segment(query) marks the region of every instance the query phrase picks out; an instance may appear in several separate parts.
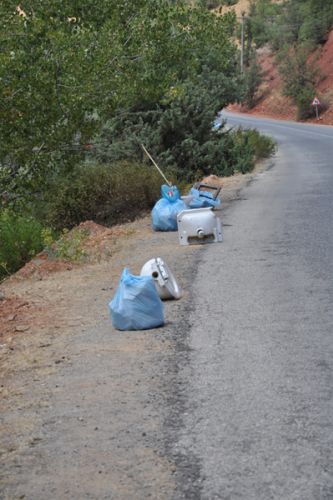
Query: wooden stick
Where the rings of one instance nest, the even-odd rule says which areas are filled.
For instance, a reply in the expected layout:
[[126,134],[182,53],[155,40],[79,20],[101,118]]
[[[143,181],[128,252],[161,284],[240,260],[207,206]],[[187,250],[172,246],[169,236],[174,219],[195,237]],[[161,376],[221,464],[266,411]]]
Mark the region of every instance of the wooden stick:
[[159,172],[161,176],[162,176],[169,186],[172,186],[172,183],[169,181],[167,179],[163,173],[162,171],[154,160],[149,153],[143,144],[141,142],[141,147],[148,157],[152,162]]

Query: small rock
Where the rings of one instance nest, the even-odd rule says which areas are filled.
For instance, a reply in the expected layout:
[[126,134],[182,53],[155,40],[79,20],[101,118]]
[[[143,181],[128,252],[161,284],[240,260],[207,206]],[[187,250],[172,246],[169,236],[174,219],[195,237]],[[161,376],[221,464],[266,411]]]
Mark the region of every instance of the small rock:
[[0,291],[0,301],[4,300],[5,298],[5,294],[1,289]]
[[9,320],[7,321],[14,321],[16,319],[17,315],[15,314],[10,315],[7,319]]
[[28,330],[29,330],[30,326],[23,325],[19,325],[15,327],[15,331],[20,332],[24,332]]

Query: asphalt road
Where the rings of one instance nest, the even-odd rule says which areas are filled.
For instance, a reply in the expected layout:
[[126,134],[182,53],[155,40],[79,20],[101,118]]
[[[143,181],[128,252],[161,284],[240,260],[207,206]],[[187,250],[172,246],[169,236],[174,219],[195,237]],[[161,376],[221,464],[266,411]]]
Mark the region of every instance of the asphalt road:
[[333,127],[316,126],[225,114],[229,125],[252,126],[276,139],[278,146],[273,168],[259,175],[241,194],[241,199],[224,213],[224,243],[209,246],[203,254],[193,286],[194,293],[187,344],[189,351],[187,364],[179,368],[178,378],[185,388],[183,419],[177,442],[173,444],[174,453],[189,461],[179,482],[176,498],[267,500],[327,500],[333,498],[333,264]]

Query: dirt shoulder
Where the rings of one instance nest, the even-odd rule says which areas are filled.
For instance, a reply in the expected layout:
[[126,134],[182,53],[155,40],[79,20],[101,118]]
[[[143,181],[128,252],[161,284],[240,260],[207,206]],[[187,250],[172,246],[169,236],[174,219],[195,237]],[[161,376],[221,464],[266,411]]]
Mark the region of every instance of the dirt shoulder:
[[[173,492],[187,476],[189,485],[195,470],[188,468],[188,458],[171,452],[170,442],[175,442],[186,403],[177,375],[177,366],[186,364],[187,355],[186,338],[189,326],[187,320],[191,306],[191,288],[196,269],[205,251],[205,246],[179,246],[177,233],[153,233],[148,216],[117,228],[96,230],[94,250],[83,264],[62,263],[54,268],[46,266],[41,257],[1,285],[0,315],[1,319],[0,353],[1,371],[0,391],[2,401],[0,455],[1,472],[0,485],[0,499],[6,499],[141,498],[171,498]],[[137,332],[120,332],[113,329],[108,312],[108,303],[113,297],[123,268],[128,266],[133,274],[139,273],[143,263],[155,256],[161,256],[169,265],[177,277],[184,294],[182,300],[165,303],[166,326],[159,329]],[[263,164],[254,173],[223,180],[221,217],[230,204],[239,198],[240,190],[268,166]]]

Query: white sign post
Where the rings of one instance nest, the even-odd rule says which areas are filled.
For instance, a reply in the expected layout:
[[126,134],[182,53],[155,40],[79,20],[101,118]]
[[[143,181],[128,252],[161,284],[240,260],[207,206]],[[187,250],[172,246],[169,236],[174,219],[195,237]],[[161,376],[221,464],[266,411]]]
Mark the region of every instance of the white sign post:
[[322,105],[321,104],[318,98],[316,97],[315,97],[312,102],[312,106],[316,107],[315,108],[317,121],[318,119],[319,121],[319,117],[318,106]]

